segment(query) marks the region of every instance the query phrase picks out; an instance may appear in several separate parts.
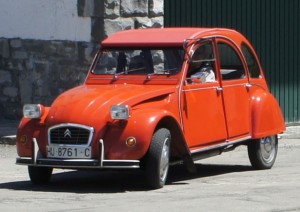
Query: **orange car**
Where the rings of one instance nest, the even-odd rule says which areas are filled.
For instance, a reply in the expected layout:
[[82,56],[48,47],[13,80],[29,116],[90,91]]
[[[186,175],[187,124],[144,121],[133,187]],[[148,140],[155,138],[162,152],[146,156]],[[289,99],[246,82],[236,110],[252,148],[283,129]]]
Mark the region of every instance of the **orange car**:
[[19,156],[16,160],[17,164],[28,165],[29,175],[32,183],[47,183],[50,179],[53,168],[76,169],[131,169],[142,168],[145,172],[147,185],[154,189],[163,187],[166,182],[169,166],[183,162],[190,171],[196,170],[193,161],[220,154],[241,145],[247,145],[251,164],[256,169],[268,169],[272,167],[276,159],[278,144],[277,134],[285,131],[285,123],[279,106],[275,98],[269,92],[261,66],[252,46],[241,34],[233,30],[216,28],[166,28],[164,29],[149,29],[129,30],[116,33],[110,36],[101,43],[101,48],[96,55],[84,84],[63,93],[48,107],[38,104],[26,104],[23,109],[24,116],[20,124],[17,135],[17,151]]

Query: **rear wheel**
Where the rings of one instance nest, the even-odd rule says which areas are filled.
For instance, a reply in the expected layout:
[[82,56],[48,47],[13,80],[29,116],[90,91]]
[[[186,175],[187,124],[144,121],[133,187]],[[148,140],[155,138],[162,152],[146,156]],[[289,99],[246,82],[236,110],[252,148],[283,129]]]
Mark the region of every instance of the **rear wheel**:
[[49,182],[52,174],[53,168],[47,167],[42,167],[28,166],[28,171],[30,179],[33,184],[45,184]]
[[160,128],[153,135],[149,150],[147,154],[145,167],[146,171],[146,177],[147,183],[151,188],[156,189],[160,188],[164,186],[166,181],[169,168],[170,150],[171,139],[171,135],[169,130],[165,128]]
[[275,136],[270,136],[255,140],[251,141],[248,145],[248,155],[253,168],[260,170],[265,169],[271,169],[274,164],[276,159],[278,148],[278,140],[277,135],[273,135]]

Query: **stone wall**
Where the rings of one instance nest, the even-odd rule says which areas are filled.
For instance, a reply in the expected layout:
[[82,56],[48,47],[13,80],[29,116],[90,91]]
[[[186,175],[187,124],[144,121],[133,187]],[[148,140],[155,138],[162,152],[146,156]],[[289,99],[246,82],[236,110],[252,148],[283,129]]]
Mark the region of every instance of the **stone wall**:
[[78,0],[78,14],[83,17],[92,17],[92,28],[91,37],[93,41],[98,41],[103,39],[109,35],[117,31],[135,28],[163,27],[163,0],[97,0]]
[[26,103],[41,103],[49,106],[56,96],[66,90],[82,83],[85,78],[95,47],[92,43],[65,41],[49,41],[35,40],[13,39],[8,39],[0,38],[0,118],[15,119],[20,118],[22,114],[22,105]]
[[113,32],[134,28],[159,27],[163,27],[163,0],[78,0],[77,4],[79,17],[90,17],[92,27],[90,34],[91,38],[91,42],[82,42],[54,40],[43,40],[12,38],[0,38],[0,119],[4,118],[9,119],[19,119],[22,115],[22,106],[26,103],[41,103],[49,106],[56,97],[64,91],[75,86],[83,83],[98,42],[102,40]]

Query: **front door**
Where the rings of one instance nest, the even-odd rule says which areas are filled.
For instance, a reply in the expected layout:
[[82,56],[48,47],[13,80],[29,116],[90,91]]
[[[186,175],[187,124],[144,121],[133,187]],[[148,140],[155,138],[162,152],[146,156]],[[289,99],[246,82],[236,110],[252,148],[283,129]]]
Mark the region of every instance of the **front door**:
[[188,69],[184,85],[183,86],[181,96],[181,102],[182,120],[185,134],[188,145],[193,150],[210,145],[214,143],[216,144],[225,141],[227,136],[226,125],[223,104],[222,93],[219,80],[220,76],[216,73],[216,69],[214,43],[212,40],[207,40],[192,47],[192,57],[189,62],[186,62],[186,68]]

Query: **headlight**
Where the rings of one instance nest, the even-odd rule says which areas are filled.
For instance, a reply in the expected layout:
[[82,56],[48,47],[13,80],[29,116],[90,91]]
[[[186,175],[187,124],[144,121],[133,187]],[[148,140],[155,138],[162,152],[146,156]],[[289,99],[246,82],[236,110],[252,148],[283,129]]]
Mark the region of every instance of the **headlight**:
[[112,106],[110,111],[111,115],[111,118],[114,119],[119,120],[128,119],[129,117],[129,109],[127,105],[114,105],[116,106]]
[[42,107],[43,109],[42,105],[36,104],[26,104],[25,106],[24,104],[23,110],[23,114],[25,118],[40,118],[42,115]]

